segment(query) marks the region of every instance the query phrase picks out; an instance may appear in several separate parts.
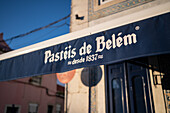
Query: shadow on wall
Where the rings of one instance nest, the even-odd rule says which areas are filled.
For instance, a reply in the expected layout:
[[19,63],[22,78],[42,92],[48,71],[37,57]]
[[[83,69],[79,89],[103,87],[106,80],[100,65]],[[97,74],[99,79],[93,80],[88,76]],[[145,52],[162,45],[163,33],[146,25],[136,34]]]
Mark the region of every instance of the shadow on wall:
[[82,70],[81,75],[81,80],[84,85],[89,87],[96,86],[100,81],[102,77],[102,70],[100,66],[95,66],[91,67],[87,67]]

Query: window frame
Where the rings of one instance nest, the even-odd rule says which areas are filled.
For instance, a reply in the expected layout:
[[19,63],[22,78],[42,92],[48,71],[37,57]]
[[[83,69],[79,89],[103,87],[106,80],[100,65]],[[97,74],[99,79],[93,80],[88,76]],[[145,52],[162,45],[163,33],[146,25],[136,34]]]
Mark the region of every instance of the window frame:
[[[4,106],[6,107],[5,108],[4,113],[8,112],[7,111],[7,107],[12,107],[13,105],[13,104],[8,104]],[[20,113],[21,109],[21,105],[18,105],[14,104],[14,108],[15,107],[18,107],[18,113]]]
[[54,109],[54,106],[52,104],[48,104],[47,107],[47,113],[50,113],[48,112],[50,107],[51,105],[52,107],[52,113],[53,113]]
[[31,84],[40,86],[42,82],[42,76],[41,75],[39,76],[34,76],[29,79],[29,83]]
[[94,0],[94,11],[97,11],[104,8],[114,5],[120,3],[124,1],[127,1],[125,0],[109,0],[104,2],[103,1],[101,5],[100,2],[101,1],[103,0]]
[[[61,106],[62,108],[61,104],[56,104],[56,113],[61,113]],[[59,110],[58,111],[58,109],[59,109]]]
[[[30,105],[34,105],[35,106],[36,105],[36,113],[38,113],[39,104],[36,103],[30,103],[28,104],[28,113],[32,113],[32,112],[30,112]],[[33,113],[34,113],[34,112]]]
[[102,5],[109,2],[114,1],[112,0],[108,0],[104,1],[102,0],[98,0],[98,4],[101,5]]

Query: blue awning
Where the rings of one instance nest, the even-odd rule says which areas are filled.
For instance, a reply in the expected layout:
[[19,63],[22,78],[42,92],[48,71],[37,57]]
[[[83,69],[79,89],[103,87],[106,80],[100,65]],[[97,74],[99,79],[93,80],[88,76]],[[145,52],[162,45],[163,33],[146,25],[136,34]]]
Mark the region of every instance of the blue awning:
[[170,13],[166,13],[155,17],[150,18],[140,21],[104,31],[100,32],[87,36],[60,44],[39,50],[29,53],[0,61],[0,81],[10,80],[20,78],[39,75],[54,73],[59,73],[75,69],[89,66],[102,65],[113,63],[130,59],[148,56],[161,54],[170,53]]

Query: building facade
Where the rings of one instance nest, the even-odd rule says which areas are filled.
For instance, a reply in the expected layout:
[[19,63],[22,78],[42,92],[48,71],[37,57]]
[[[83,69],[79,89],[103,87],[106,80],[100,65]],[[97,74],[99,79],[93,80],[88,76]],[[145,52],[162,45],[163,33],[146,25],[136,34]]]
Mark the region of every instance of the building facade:
[[[0,113],[64,113],[64,87],[59,85],[57,85],[57,79],[56,74],[49,74],[47,75],[43,75],[30,77],[19,79],[11,80],[0,82]],[[0,54],[2,54],[11,51],[10,47],[7,45],[3,39],[3,33],[0,33],[0,41],[1,39],[0,46]]]
[[[95,66],[78,69],[76,69],[76,73],[74,77],[68,84],[66,90],[67,97],[65,101],[65,112],[70,113],[124,113],[170,113],[170,102],[169,98],[170,94],[169,83],[168,84],[170,71],[169,72],[170,63],[169,61],[170,55],[166,53],[165,54],[142,56],[138,58],[133,58],[126,60],[122,60],[112,63],[105,65]],[[109,22],[113,24],[113,28],[118,28],[116,27],[144,20],[145,19],[154,17],[158,15],[162,15],[168,12],[158,14],[159,11],[166,9],[170,11],[167,4],[170,4],[170,0],[80,0],[72,0],[71,5],[71,9],[70,32],[80,31],[86,28],[90,28],[97,29],[96,26],[104,27],[104,23],[109,24]],[[141,26],[136,26],[135,29],[139,30]],[[155,30],[157,24],[153,23]],[[144,17],[145,13],[148,17]],[[124,53],[128,56],[128,52]],[[154,45],[154,39],[153,42]]]
[[[56,76],[66,83],[65,98],[65,112],[68,113],[144,113],[168,113],[170,104],[169,102],[170,88],[169,82],[170,66],[169,58],[170,54],[170,36],[169,32],[170,22],[170,1],[168,0],[86,0],[80,1],[76,0],[72,0],[71,11],[71,24],[70,29],[71,33],[61,36],[42,42],[23,48],[0,55],[0,81],[14,80],[18,78],[30,77],[37,75],[44,75],[52,73],[63,73]],[[38,105],[35,103],[30,103],[31,112],[36,110]],[[52,96],[44,86],[41,86],[42,90],[46,89],[46,94]],[[12,108],[7,106],[8,110],[13,108],[18,109],[13,103]],[[34,83],[34,81],[31,77],[27,82]],[[72,74],[66,71],[70,71],[73,70]],[[51,84],[50,80],[46,85]],[[20,80],[16,82],[22,83]],[[48,109],[52,109],[51,105]]]
[[3,113],[64,113],[64,96],[62,90],[62,86],[58,86],[60,91],[58,94],[58,92],[56,82],[56,76],[55,74],[51,74],[49,75],[38,76],[32,77],[28,77],[26,78],[13,80],[9,81],[5,81],[0,83],[0,92],[1,90],[0,97],[0,112]]

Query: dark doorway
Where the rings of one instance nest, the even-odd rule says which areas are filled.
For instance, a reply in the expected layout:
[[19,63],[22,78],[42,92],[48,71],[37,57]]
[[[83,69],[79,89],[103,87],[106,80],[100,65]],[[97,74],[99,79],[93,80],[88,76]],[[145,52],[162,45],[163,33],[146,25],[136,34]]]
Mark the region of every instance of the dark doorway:
[[133,63],[127,62],[122,62],[124,63],[120,63],[109,65],[107,66],[106,89],[107,100],[108,106],[108,112],[111,113],[153,113],[152,107],[150,87],[150,79],[148,73],[148,69],[145,67]]

